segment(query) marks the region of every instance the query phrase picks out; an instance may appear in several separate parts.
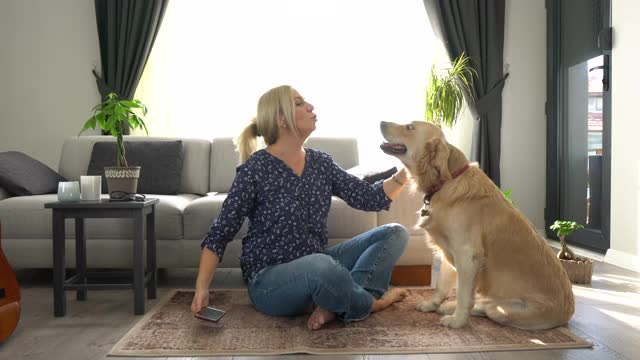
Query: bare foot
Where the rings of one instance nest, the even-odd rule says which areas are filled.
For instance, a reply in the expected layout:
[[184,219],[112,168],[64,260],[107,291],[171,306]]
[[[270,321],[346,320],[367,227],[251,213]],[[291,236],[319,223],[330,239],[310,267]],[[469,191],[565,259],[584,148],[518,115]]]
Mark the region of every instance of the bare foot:
[[396,288],[392,288],[384,294],[381,298],[374,301],[373,309],[372,312],[380,311],[385,309],[392,305],[393,303],[398,302],[404,300],[408,296],[408,292],[406,289]]
[[318,306],[309,317],[307,325],[310,330],[315,330],[319,329],[326,323],[332,321],[336,317],[335,313],[329,311]]

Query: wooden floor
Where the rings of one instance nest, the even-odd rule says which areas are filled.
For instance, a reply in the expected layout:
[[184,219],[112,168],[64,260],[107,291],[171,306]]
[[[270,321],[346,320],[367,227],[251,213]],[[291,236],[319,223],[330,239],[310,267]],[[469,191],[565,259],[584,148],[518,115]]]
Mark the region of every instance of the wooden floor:
[[[88,293],[88,301],[82,302],[75,301],[75,293],[67,291],[67,316],[63,318],[53,318],[51,272],[46,270],[23,270],[18,272],[22,295],[22,310],[21,321],[17,330],[4,344],[0,344],[0,359],[104,359],[111,348],[141,317],[133,315],[133,297],[131,291],[93,291]],[[261,357],[214,357],[210,359],[304,359],[311,358],[373,360],[396,359],[400,360],[497,359],[578,359],[593,360],[616,359],[640,359],[640,275],[608,264],[596,263],[592,287],[574,286],[576,298],[576,312],[569,325],[573,331],[594,343],[594,347],[590,349],[442,354],[318,356],[304,355]],[[195,280],[195,270],[161,271],[159,279],[159,298],[173,288],[192,288]],[[243,286],[239,271],[223,269],[216,274],[215,287],[236,288]],[[147,310],[154,305],[156,301],[148,301]],[[438,271],[437,263],[433,272]]]

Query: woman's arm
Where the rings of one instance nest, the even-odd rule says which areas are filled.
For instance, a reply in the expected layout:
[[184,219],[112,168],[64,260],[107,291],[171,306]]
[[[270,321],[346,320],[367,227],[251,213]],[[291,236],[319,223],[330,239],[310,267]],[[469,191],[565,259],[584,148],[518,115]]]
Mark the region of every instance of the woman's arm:
[[191,305],[192,312],[197,312],[209,304],[209,287],[214,277],[217,267],[221,260],[227,245],[233,239],[243,223],[245,218],[254,207],[257,196],[257,192],[250,175],[250,169],[244,164],[239,166],[234,181],[224,202],[219,216],[213,223],[209,231],[201,243],[202,250],[194,298]]
[[245,164],[238,166],[236,176],[227,196],[223,203],[219,216],[215,219],[201,244],[203,248],[205,247],[217,254],[222,261],[227,244],[232,241],[242,225],[245,218],[254,207],[257,196],[257,190],[252,179],[252,170]]
[[200,260],[199,270],[196,282],[195,293],[191,307],[192,312],[195,313],[199,312],[205,306],[209,305],[209,287],[214,278],[215,272],[220,261],[219,256],[215,253],[206,248],[203,248]]
[[403,166],[403,168],[391,177],[387,179],[383,182],[383,188],[385,193],[391,200],[395,200],[395,199],[400,193],[405,185],[409,183],[407,176],[406,170]]

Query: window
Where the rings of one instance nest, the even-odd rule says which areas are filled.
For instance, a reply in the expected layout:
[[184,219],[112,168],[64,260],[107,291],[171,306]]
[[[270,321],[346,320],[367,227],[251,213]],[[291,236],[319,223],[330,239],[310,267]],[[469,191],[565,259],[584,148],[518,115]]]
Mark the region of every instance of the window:
[[422,1],[364,0],[326,0],[318,1],[254,0],[232,1],[183,0],[170,2],[157,39],[136,95],[148,106],[147,124],[151,135],[208,138],[234,136],[253,118],[259,96],[270,88],[284,84],[293,85],[314,107],[319,119],[315,136],[355,136],[359,138],[361,162],[373,161],[366,155],[371,154],[387,158],[377,148],[382,139],[379,133],[379,121],[407,122],[424,118],[424,93],[428,72],[441,45],[435,41]]
[[588,111],[591,112],[602,112],[603,106],[603,98],[601,93],[600,95],[590,96],[589,95],[588,102],[589,100],[588,107]]
[[596,112],[596,104],[597,100],[595,96],[589,96],[588,102],[589,100],[588,107],[589,112]]

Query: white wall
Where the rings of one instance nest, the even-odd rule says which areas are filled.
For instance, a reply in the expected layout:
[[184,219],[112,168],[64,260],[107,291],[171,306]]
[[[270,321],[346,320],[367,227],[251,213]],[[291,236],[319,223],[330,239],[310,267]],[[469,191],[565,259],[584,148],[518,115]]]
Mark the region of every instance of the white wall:
[[640,124],[638,113],[638,104],[640,97],[640,90],[637,73],[637,62],[640,57],[640,49],[637,38],[640,33],[640,23],[634,20],[636,15],[640,10],[640,3],[634,0],[612,0],[612,13],[613,35],[611,92],[612,96],[612,157],[611,180],[611,246],[605,257],[605,261],[640,272],[640,143],[637,138],[640,133]]
[[544,230],[544,213],[546,193],[546,121],[544,111],[546,96],[546,13],[544,0],[507,0],[505,18],[504,63],[508,65],[509,77],[506,81],[503,93],[502,135],[501,152],[501,188],[513,190],[512,196],[517,206],[531,221],[537,229]]
[[100,66],[98,40],[93,1],[81,0],[2,0],[0,7],[0,151],[15,150],[24,152],[57,170],[62,144],[66,137],[78,134],[85,120],[91,116],[91,109],[100,99],[91,70],[94,62]]

